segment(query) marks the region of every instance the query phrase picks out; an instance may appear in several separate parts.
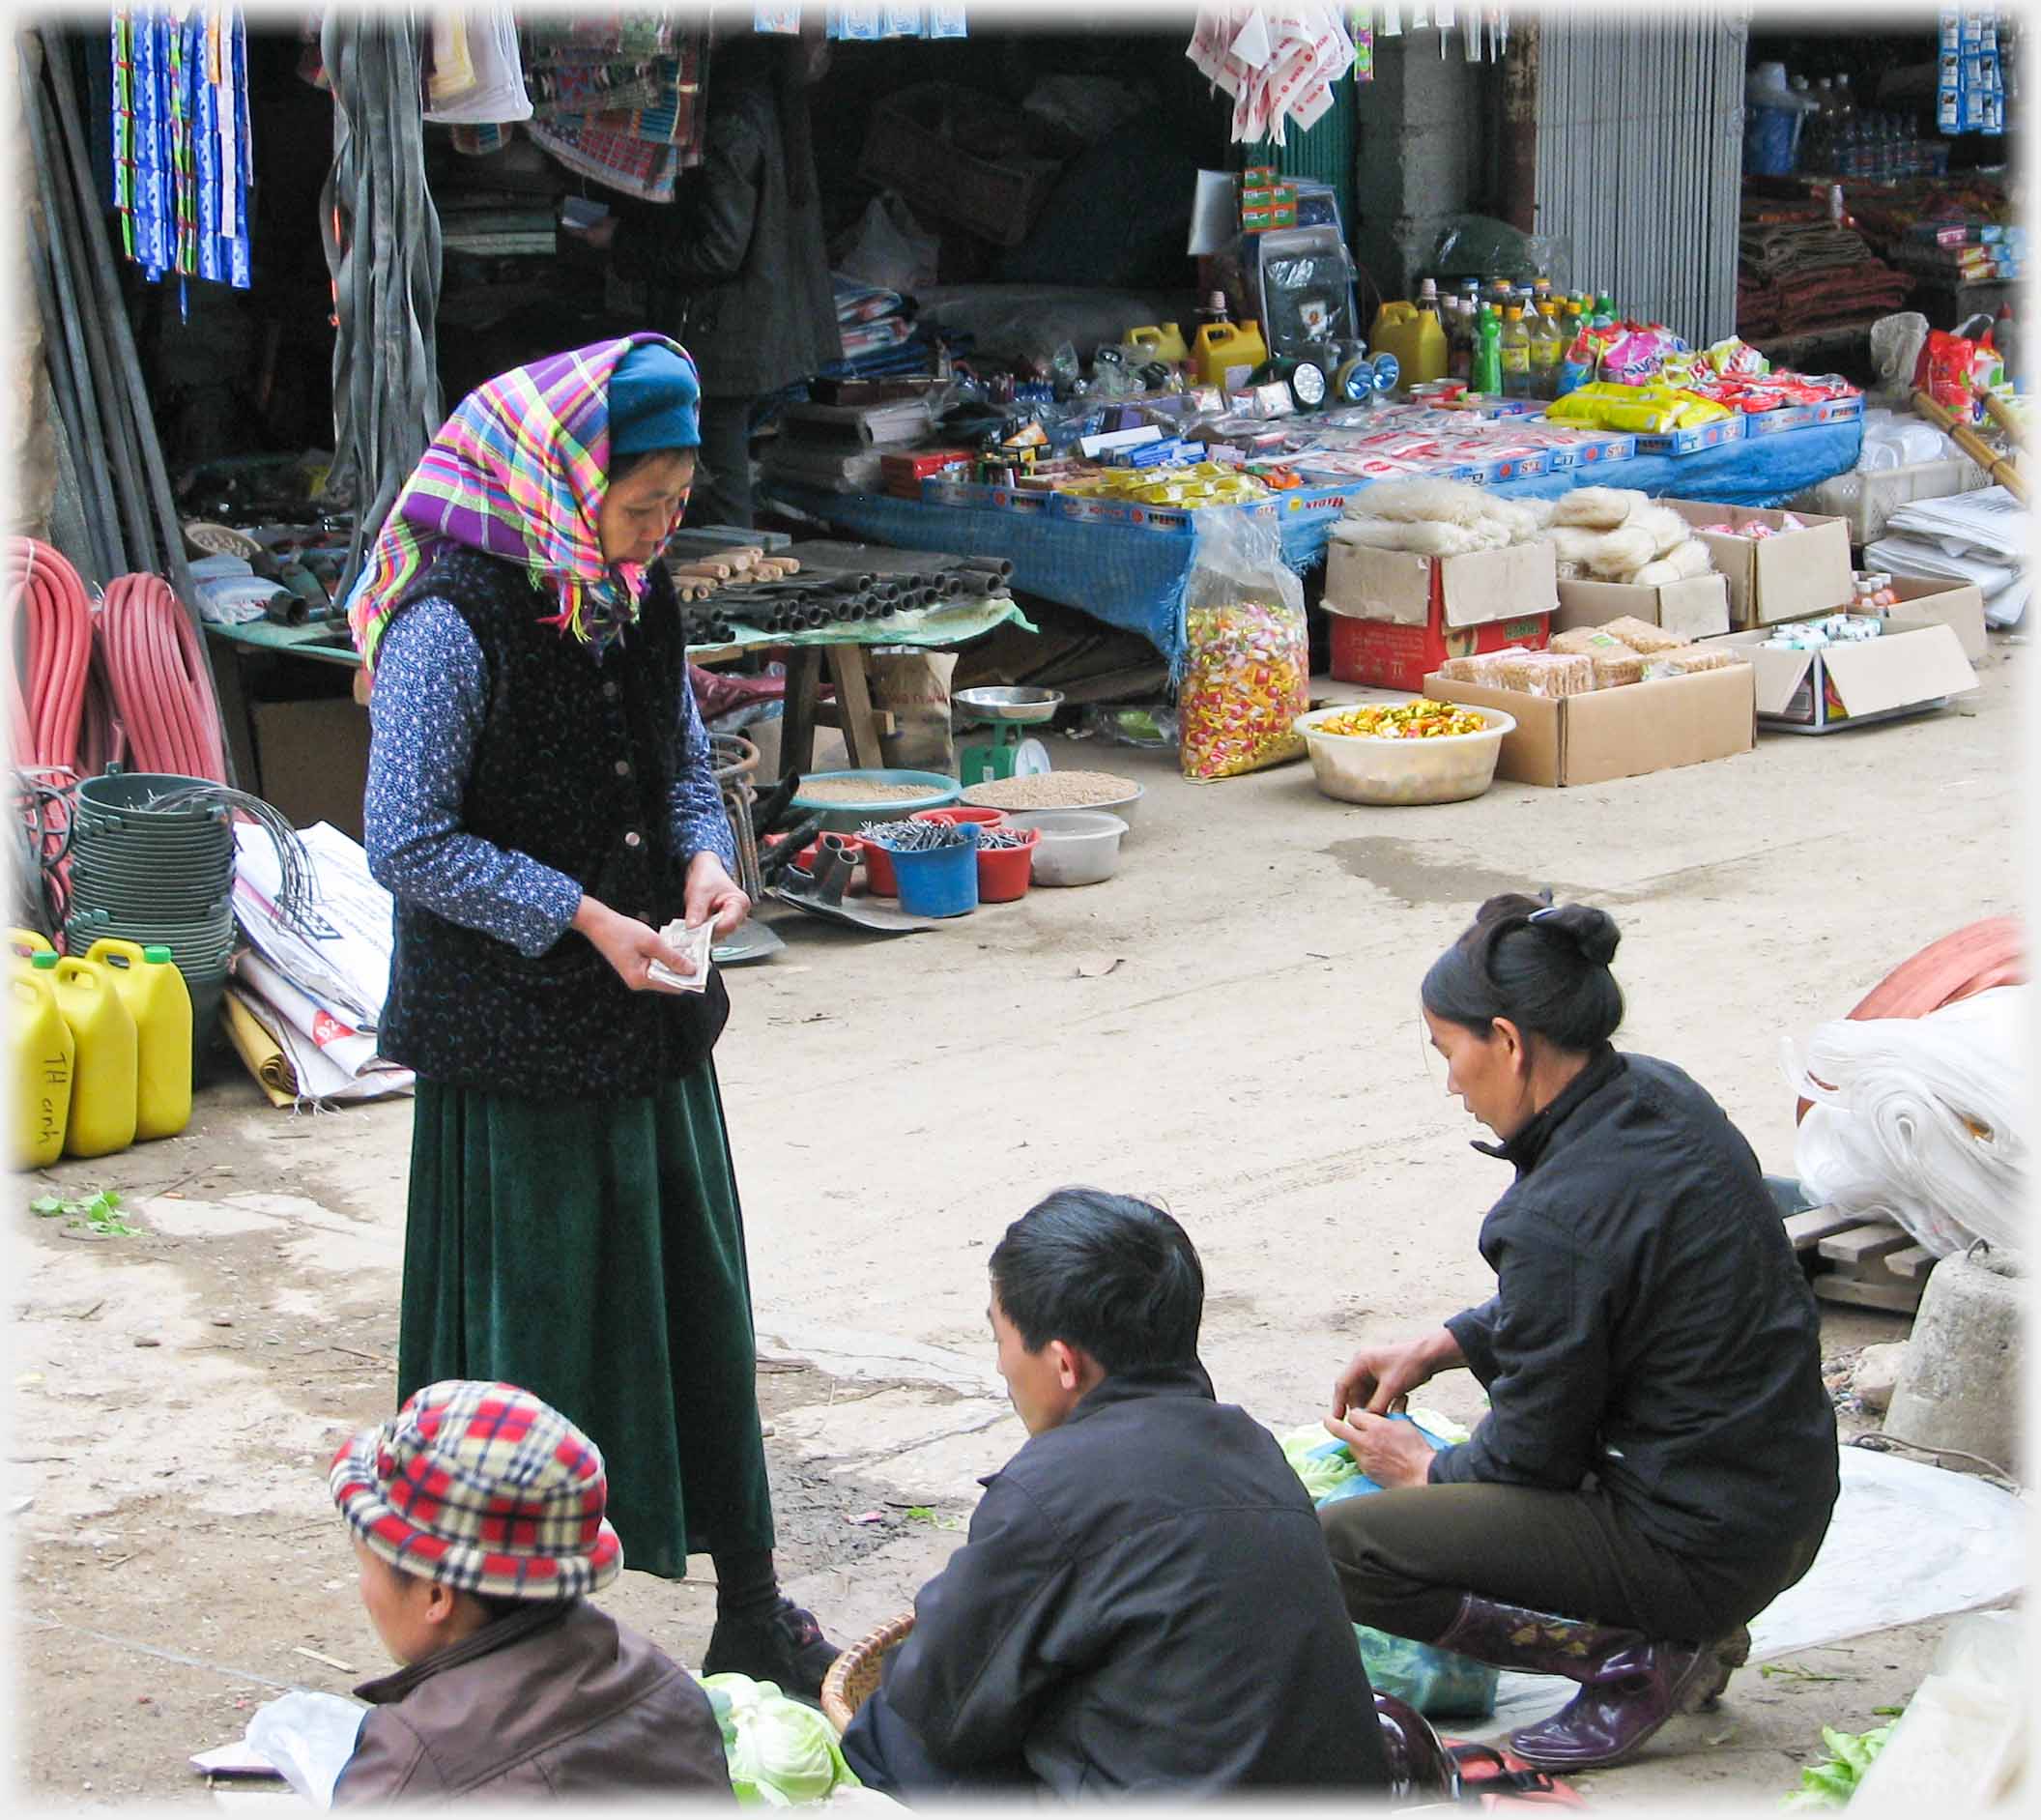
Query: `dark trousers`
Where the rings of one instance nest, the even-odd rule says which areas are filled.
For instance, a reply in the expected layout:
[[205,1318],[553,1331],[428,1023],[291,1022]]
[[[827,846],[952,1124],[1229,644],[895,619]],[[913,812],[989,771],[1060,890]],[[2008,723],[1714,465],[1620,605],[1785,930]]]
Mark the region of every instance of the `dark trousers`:
[[684,522],[690,526],[719,525],[752,529],[754,516],[750,448],[750,422],[756,400],[749,396],[704,394],[700,401],[700,467],[704,471],[692,491]]
[[841,1742],[846,1760],[865,1786],[911,1806],[917,1798],[933,1801],[1041,1786],[1021,1760],[1000,1768],[985,1766],[963,1775],[944,1769],[931,1757],[918,1732],[893,1710],[881,1688],[874,1691],[859,1708]]
[[1600,1624],[1636,1629],[1653,1640],[1709,1642],[1730,1634],[1804,1575],[1826,1528],[1778,1548],[1735,1560],[1706,1561],[1674,1553],[1644,1535],[1627,1514],[1597,1489],[1565,1492],[1486,1483],[1420,1486],[1341,1500],[1320,1509],[1321,1523],[1351,1620],[1396,1635],[1429,1643],[1453,1624],[1463,1594]]

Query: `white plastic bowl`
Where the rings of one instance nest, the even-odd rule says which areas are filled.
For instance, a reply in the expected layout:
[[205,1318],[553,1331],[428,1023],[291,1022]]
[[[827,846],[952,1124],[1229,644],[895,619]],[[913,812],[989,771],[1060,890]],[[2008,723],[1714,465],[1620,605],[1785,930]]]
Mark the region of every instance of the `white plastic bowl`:
[[1031,867],[1032,881],[1037,885],[1072,886],[1103,881],[1116,873],[1127,823],[1117,816],[1093,810],[1034,811],[1029,823],[1040,832]]
[[1479,733],[1424,738],[1390,739],[1320,733],[1318,723],[1352,711],[1352,705],[1314,709],[1296,719],[1294,729],[1305,737],[1317,787],[1327,796],[1343,801],[1378,805],[1445,803],[1479,796],[1492,785],[1503,737],[1516,727],[1512,716],[1496,709],[1455,703],[1460,710],[1481,716],[1485,724]]
[[[1078,813],[1101,813],[1115,817],[1126,823],[1131,833],[1145,794],[1145,787],[1137,785],[1130,795],[1110,801],[1084,805],[1082,809],[1052,809],[1010,810],[1005,812],[1010,824],[1023,827],[1041,824],[1042,818]],[[963,800],[969,802],[967,792]]]

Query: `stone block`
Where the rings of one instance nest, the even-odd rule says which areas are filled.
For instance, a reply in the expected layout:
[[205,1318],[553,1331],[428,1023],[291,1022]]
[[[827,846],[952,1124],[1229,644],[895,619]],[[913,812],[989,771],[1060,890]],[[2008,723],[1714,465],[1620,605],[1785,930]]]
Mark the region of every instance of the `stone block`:
[[1993,1462],[2016,1476],[2024,1476],[2025,1450],[2022,1430],[2022,1365],[2027,1288],[2017,1263],[2005,1253],[1982,1253],[1973,1258],[1959,1255],[1943,1258],[1932,1271],[1883,1429],[1887,1434],[1924,1448],[1960,1451]]

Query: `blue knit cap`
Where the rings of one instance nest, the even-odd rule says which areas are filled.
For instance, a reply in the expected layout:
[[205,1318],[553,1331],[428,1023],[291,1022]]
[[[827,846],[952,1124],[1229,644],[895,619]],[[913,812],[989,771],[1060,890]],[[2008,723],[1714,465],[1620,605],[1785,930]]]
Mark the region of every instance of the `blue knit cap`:
[[700,444],[699,416],[700,383],[692,361],[666,346],[647,342],[632,348],[613,370],[607,393],[612,455],[639,453],[653,449],[697,448]]

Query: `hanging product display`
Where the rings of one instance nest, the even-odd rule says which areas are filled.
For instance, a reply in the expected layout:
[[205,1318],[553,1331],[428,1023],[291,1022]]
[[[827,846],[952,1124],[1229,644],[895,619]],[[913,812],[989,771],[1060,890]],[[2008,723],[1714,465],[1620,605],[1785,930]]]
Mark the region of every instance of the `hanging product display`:
[[247,108],[245,29],[238,7],[208,5],[182,9],[132,7],[115,9],[111,25],[113,188],[125,250],[154,283],[170,272],[248,289],[251,281],[247,194],[254,175]]
[[[825,34],[831,41],[873,42],[913,37],[937,40],[966,37],[966,10],[961,0],[939,0],[925,6],[909,0],[849,0],[825,8]],[[792,34],[798,30],[798,6],[762,3],[755,8],[756,30]]]
[[[679,173],[701,164],[704,150],[706,37],[701,19],[675,12],[583,14],[530,25],[529,83],[538,95],[527,130],[537,144],[576,174],[647,201],[671,202]],[[462,149],[494,150],[487,141],[464,143]]]
[[1991,136],[2004,135],[2005,72],[1998,39],[2002,21],[2001,7],[1992,4],[1942,7],[1940,11],[1937,114],[1939,130],[1944,135],[1976,132]]
[[508,7],[490,7],[436,16],[430,27],[431,64],[425,119],[442,124],[503,123],[530,119],[533,109],[524,82],[516,24]]
[[1334,103],[1332,85],[1346,73],[1355,61],[1354,46],[1336,7],[1294,0],[1271,6],[1236,3],[1201,7],[1187,56],[1211,82],[1236,100],[1230,131],[1234,143],[1264,140],[1284,148],[1288,125],[1306,130],[1322,119]]

